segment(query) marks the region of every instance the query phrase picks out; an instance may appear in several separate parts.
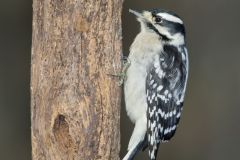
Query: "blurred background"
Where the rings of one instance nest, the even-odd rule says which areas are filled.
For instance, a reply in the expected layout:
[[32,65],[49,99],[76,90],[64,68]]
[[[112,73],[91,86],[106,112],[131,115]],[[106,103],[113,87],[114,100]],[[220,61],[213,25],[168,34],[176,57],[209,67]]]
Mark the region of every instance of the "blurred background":
[[[190,60],[190,74],[183,114],[176,134],[172,141],[161,146],[159,152],[159,159],[172,160],[231,160],[240,159],[240,126],[239,122],[240,106],[240,39],[240,16],[239,11],[240,1],[236,0],[180,0],[134,0],[125,0],[123,12],[123,42],[124,52],[127,56],[129,47],[134,38],[139,31],[139,25],[134,16],[128,13],[129,8],[140,10],[156,8],[162,8],[174,11],[184,19],[187,32],[187,38]],[[30,95],[29,91],[30,75],[31,30],[32,8],[32,4],[31,0],[1,0],[0,3],[0,160],[31,160],[30,127]],[[132,132],[133,126],[127,117],[123,105],[121,120],[121,143],[122,145],[121,156],[122,158],[126,152],[127,145]],[[141,160],[147,159],[147,153],[144,152],[138,155],[136,159]]]

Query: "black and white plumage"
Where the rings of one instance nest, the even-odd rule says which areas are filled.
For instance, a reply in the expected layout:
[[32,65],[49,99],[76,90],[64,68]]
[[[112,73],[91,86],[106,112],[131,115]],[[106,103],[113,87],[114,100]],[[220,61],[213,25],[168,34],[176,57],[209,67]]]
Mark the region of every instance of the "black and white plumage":
[[181,51],[180,53],[177,48],[170,45],[164,45],[162,54],[160,55],[159,60],[155,60],[154,64],[150,68],[147,78],[146,82],[147,102],[148,106],[147,111],[147,117],[148,121],[147,126],[147,131],[149,147],[149,151],[150,157],[157,158],[155,157],[157,150],[158,146],[160,142],[168,141],[174,134],[176,130],[180,117],[182,109],[184,92],[185,88],[186,79],[187,71],[187,66],[186,61],[182,59],[182,55],[186,57],[184,46],[180,46],[179,48]]
[[149,151],[149,158],[152,160],[156,160],[159,144],[167,141],[171,139],[175,133],[177,126],[179,122],[183,104],[188,74],[188,55],[185,43],[185,30],[182,20],[175,14],[171,12],[163,10],[158,10],[144,11],[140,13],[130,10],[137,18],[141,25],[141,32],[136,37],[130,49],[129,59],[131,64],[126,73],[127,77],[124,84],[125,101],[127,113],[131,120],[136,124],[128,146],[128,152],[122,160],[129,160],[133,159],[136,153],[144,148],[148,147]]

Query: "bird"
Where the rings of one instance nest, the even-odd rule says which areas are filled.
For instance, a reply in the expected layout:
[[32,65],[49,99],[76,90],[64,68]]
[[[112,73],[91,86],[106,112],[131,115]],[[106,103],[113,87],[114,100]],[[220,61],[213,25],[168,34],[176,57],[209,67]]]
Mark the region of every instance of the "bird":
[[188,53],[186,45],[185,26],[184,28],[183,20],[176,14],[174,12],[162,9],[158,9],[144,10],[139,12],[129,8],[129,12],[135,15],[140,24],[140,31],[135,38],[131,45],[129,54],[127,59],[129,63],[124,67],[125,71],[124,82],[124,96],[127,115],[135,125],[128,146],[128,151],[123,160],[133,160],[137,153],[142,150],[148,148],[149,160],[156,160],[158,149],[161,144],[170,140],[174,135],[178,126],[183,106],[189,70],[189,66]]

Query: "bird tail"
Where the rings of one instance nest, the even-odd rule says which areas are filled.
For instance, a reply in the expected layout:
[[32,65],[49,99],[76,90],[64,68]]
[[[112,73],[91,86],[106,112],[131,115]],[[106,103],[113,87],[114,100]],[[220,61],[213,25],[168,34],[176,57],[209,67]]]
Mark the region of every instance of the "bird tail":
[[156,160],[157,159],[157,155],[160,143],[159,144],[158,142],[157,147],[152,147],[154,146],[149,145],[149,151],[148,152],[150,160]]
[[131,148],[130,148],[128,152],[123,159],[124,160],[133,160],[137,153],[141,150],[145,149],[147,146],[147,140],[145,136],[144,140],[140,141],[138,144]]

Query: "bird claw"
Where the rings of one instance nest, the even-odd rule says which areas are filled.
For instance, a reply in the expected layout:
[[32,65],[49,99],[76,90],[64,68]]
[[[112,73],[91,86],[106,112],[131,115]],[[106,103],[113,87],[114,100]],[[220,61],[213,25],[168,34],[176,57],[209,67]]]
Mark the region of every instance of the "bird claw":
[[122,86],[126,78],[126,74],[128,67],[129,69],[130,64],[131,64],[129,59],[128,58],[124,56],[123,58],[122,56],[123,63],[123,67],[121,72],[116,74],[106,74],[110,76],[117,77],[119,79],[118,84],[118,86]]
[[118,83],[118,87],[119,86],[123,85],[126,75],[125,73],[121,72],[122,73],[114,74],[106,74],[113,77],[117,77],[119,79]]
[[130,61],[128,57],[126,56],[122,56],[121,61],[122,59],[123,65],[123,66],[129,63],[130,65]]

